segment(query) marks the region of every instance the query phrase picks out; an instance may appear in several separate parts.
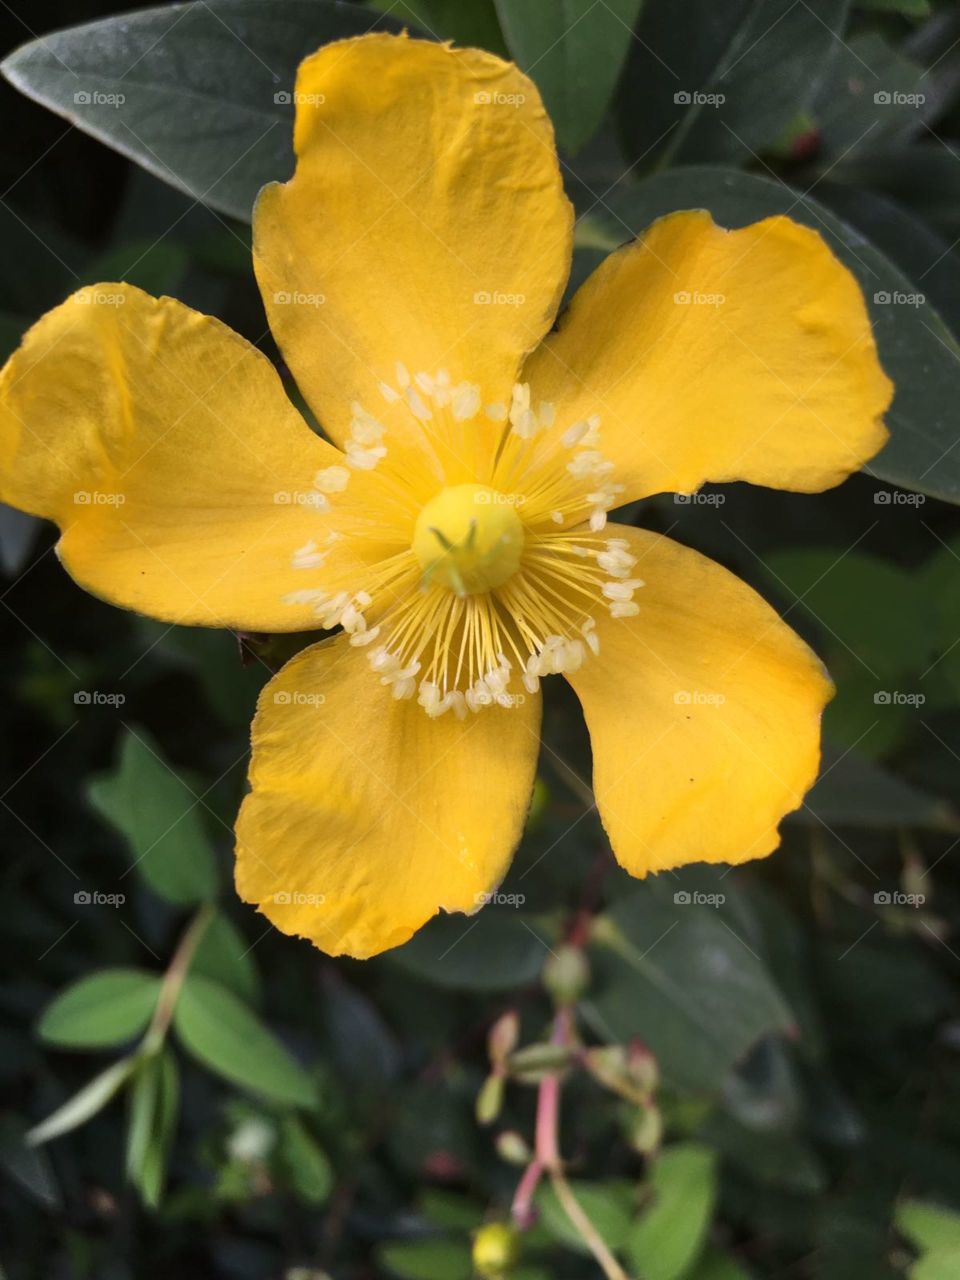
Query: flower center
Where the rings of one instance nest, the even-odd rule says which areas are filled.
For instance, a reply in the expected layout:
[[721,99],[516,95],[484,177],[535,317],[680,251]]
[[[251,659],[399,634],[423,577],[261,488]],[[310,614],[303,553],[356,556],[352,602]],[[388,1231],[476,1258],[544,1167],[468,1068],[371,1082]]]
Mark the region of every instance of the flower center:
[[444,586],[460,597],[483,593],[505,584],[518,571],[524,547],[524,530],[511,497],[485,485],[465,483],[443,489],[423,507],[417,520],[411,546],[424,574],[424,583]]

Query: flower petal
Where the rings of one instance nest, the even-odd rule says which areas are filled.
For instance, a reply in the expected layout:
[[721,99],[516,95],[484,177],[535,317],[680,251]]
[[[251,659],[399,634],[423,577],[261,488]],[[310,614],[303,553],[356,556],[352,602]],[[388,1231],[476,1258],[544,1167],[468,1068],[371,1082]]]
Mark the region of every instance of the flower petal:
[[818,772],[821,711],[834,690],[818,658],[752,589],[714,562],[661,536],[615,524],[613,534],[626,539],[638,561],[633,573],[646,584],[635,593],[639,615],[625,618],[598,617],[599,656],[568,677],[582,703],[593,746],[595,791],[599,812],[618,860],[635,876],[699,861],[737,863],[770,853],[779,844],[778,825],[784,814],[798,807]]
[[879,365],[867,311],[858,284],[817,233],[780,215],[732,232],[716,226],[706,211],[676,213],[656,221],[639,240],[610,255],[579,290],[560,326],[529,359],[523,374],[539,397],[556,403],[560,425],[599,413],[603,453],[615,463],[626,501],[664,491],[690,493],[706,481],[744,480],[777,488],[813,492],[833,486],[870,459],[888,438],[881,418],[891,399],[892,385]]
[[568,272],[572,245],[572,210],[563,192],[551,126],[535,86],[516,67],[482,51],[379,34],[327,45],[300,65],[296,88],[295,177],[261,191],[254,213],[255,266],[272,330],[307,400],[332,438],[344,441],[353,399],[376,413],[382,381],[394,386],[397,360],[413,374],[447,369],[454,383],[475,382],[489,401],[507,397],[523,355],[537,343],[553,321]]
[[[286,398],[276,371],[263,355],[227,327],[168,298],[154,298],[127,284],[101,284],[80,290],[33,326],[0,375],[0,499],[60,524],[59,554],[70,574],[85,588],[119,605],[171,622],[283,632],[317,625],[310,605],[283,603],[284,594],[318,584],[292,566],[293,552],[315,539],[320,545],[343,524],[332,511],[318,511],[313,481],[318,470],[343,462],[341,453],[312,433]],[[354,541],[345,538],[333,551],[325,572],[352,566]],[[387,553],[388,530],[363,544],[367,558]]]
[[281,931],[308,938],[327,953],[366,957],[403,943],[438,910],[473,912],[503,876],[522,831],[531,792],[539,744],[540,696],[510,709],[490,707],[459,722],[451,713],[432,720],[414,700],[396,701],[371,670],[363,653],[338,636],[301,652],[263,689],[253,730],[252,791],[244,800],[237,825],[237,889],[242,899],[255,904]]

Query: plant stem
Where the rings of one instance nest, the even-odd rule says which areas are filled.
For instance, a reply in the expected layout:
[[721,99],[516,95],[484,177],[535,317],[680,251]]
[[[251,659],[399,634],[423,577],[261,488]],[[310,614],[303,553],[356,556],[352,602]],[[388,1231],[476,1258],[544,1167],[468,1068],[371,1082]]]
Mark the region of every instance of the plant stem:
[[141,1046],[141,1051],[145,1056],[154,1053],[161,1046],[172,1019],[176,1004],[197,948],[215,912],[215,907],[211,902],[203,905],[185,930],[175,951],[163,980],[154,1014]]
[[629,1280],[628,1276],[611,1252],[576,1198],[569,1184],[559,1169],[550,1170],[550,1180],[558,1200],[571,1223],[592,1253],[608,1280]]

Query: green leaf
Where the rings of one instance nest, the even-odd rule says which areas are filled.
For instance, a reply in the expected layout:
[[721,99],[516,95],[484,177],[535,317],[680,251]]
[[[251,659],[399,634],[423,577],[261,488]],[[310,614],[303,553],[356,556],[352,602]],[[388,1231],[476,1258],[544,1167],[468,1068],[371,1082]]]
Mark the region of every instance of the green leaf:
[[562,146],[575,152],[595,133],[610,101],[626,59],[643,0],[606,0],[599,5],[593,0],[496,0],[497,11],[513,59],[536,80]]
[[322,1205],[329,1197],[334,1184],[334,1175],[330,1162],[325,1153],[298,1117],[291,1115],[283,1118],[280,1125],[280,1158],[291,1186],[299,1198],[312,1205]]
[[[641,1034],[659,1060],[665,1078],[679,1087],[717,1092],[731,1068],[761,1036],[793,1026],[793,1015],[745,936],[740,920],[713,907],[702,906],[641,887],[613,905],[608,916],[598,919],[594,937],[614,954],[597,953],[599,990],[594,1000],[585,1004],[585,1014],[598,1034],[619,1042]],[[704,884],[704,892],[714,888],[712,880]],[[678,896],[690,891],[677,889]]]
[[514,909],[498,909],[487,905],[477,916],[445,915],[437,917],[402,947],[391,953],[391,959],[407,971],[433,985],[460,990],[491,991],[508,989],[535,980],[539,974],[553,939],[540,920],[526,916]]
[[399,1242],[383,1245],[377,1251],[378,1262],[387,1273],[403,1280],[469,1280],[473,1273],[470,1249],[460,1241],[434,1240]]
[[232,922],[221,912],[217,912],[209,921],[196,948],[191,965],[191,972],[212,979],[228,989],[246,1003],[256,1006],[260,1000],[260,977],[251,955],[251,945]]
[[960,1247],[932,1251],[913,1264],[908,1273],[910,1280],[955,1280],[960,1273]]
[[860,10],[882,12],[895,12],[908,17],[921,18],[927,17],[931,12],[930,0],[856,0],[856,8]]
[[112,1064],[93,1079],[45,1120],[29,1131],[25,1138],[30,1146],[40,1145],[81,1125],[98,1113],[120,1090],[137,1068],[138,1058],[131,1056]]
[[923,127],[919,110],[924,98],[924,70],[894,49],[877,32],[867,32],[840,43],[834,57],[830,74],[822,82],[810,108],[821,136],[821,145],[829,157],[843,156],[844,162],[851,156],[905,139]]
[[44,1011],[38,1023],[38,1035],[52,1043],[73,1048],[103,1048],[124,1043],[145,1029],[153,1013],[162,982],[160,975],[132,968],[116,968],[93,973],[77,981],[62,991]]
[[[620,1250],[627,1239],[636,1205],[636,1190],[632,1183],[620,1180],[610,1180],[601,1182],[571,1181],[569,1185],[574,1196],[608,1247],[615,1252]],[[588,1254],[590,1250],[570,1221],[551,1184],[543,1183],[537,1193],[536,1204],[542,1215],[542,1227],[560,1243],[580,1253]]]
[[947,1249],[960,1249],[960,1211],[913,1199],[901,1201],[896,1207],[894,1222],[897,1230],[922,1252]]
[[688,1280],[750,1280],[750,1274],[732,1257],[709,1246],[688,1274]]
[[717,1189],[715,1156],[708,1148],[690,1142],[667,1148],[654,1165],[651,1173],[652,1203],[630,1230],[626,1243],[626,1253],[642,1280],[678,1280],[687,1273],[703,1246],[712,1216]]
[[731,159],[743,164],[774,144],[795,118],[804,113],[829,71],[845,25],[850,0],[812,0],[798,5],[791,0],[729,0],[720,6],[713,0],[687,0],[681,21],[673,0],[648,0],[623,85],[623,131],[629,157],[639,162],[655,152],[661,164]]
[[399,30],[401,25],[357,6],[312,0],[198,0],[175,7],[163,6],[89,23],[41,37],[12,52],[1,65],[4,75],[17,88],[188,195],[226,213],[248,221],[258,189],[269,181],[287,179],[292,171],[293,89],[297,64],[323,44],[376,29]]
[[217,890],[216,868],[209,841],[202,824],[197,797],[166,763],[142,731],[128,733],[122,745],[119,765],[114,773],[95,779],[88,790],[93,807],[127,838],[133,858],[132,864],[155,892],[171,902],[184,905],[212,898]]
[[126,1158],[127,1175],[139,1191],[145,1205],[155,1209],[160,1202],[165,1178],[168,1155],[175,1130],[179,1106],[179,1084],[177,1066],[172,1054],[165,1050],[146,1059],[137,1074],[130,1092],[130,1110],[127,1135]]
[[821,776],[792,820],[827,826],[855,826],[878,829],[899,828],[923,828],[937,830],[955,830],[958,820],[947,802],[924,792],[883,767],[874,764],[852,749],[842,753],[827,747]]
[[857,278],[868,303],[883,366],[896,385],[897,395],[887,419],[892,438],[866,470],[889,483],[960,503],[960,450],[956,449],[956,407],[960,400],[960,349],[931,304],[875,302],[874,297],[903,298],[922,296],[923,290],[871,244],[858,229],[851,228],[815,200],[767,178],[711,166],[685,166],[622,189],[604,199],[622,236],[627,227],[635,236],[658,217],[678,209],[707,208],[722,226],[736,228],[778,213],[816,229]]
[[316,1104],[316,1092],[313,1082],[276,1038],[236,996],[219,984],[198,974],[190,974],[185,981],[174,1015],[174,1026],[185,1048],[202,1064],[232,1083],[278,1102],[310,1108]]

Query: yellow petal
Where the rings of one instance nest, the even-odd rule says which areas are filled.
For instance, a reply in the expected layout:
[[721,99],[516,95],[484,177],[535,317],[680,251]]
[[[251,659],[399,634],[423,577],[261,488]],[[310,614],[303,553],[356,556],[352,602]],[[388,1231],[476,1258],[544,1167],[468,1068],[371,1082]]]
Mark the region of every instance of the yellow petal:
[[459,722],[451,713],[432,720],[414,700],[396,701],[371,670],[364,655],[340,636],[302,651],[263,689],[253,730],[252,791],[243,802],[237,826],[237,890],[284,932],[308,938],[327,953],[366,957],[402,943],[439,910],[473,912],[501,880],[522,830],[531,792],[539,744],[540,696],[510,709],[490,707]]
[[818,658],[751,588],[710,560],[661,536],[614,524],[613,535],[627,539],[638,562],[632,573],[646,583],[634,595],[640,614],[615,620],[606,614],[596,620],[601,652],[569,678],[582,703],[594,754],[594,786],[600,815],[618,860],[635,876],[699,861],[736,863],[767,854],[779,845],[778,825],[784,814],[799,807],[818,770],[821,711],[834,690]]
[[568,271],[572,242],[572,210],[563,193],[551,126],[534,85],[516,67],[482,51],[379,34],[328,45],[300,65],[296,88],[296,176],[261,192],[254,214],[255,267],[272,330],[301,389],[329,435],[343,443],[353,399],[377,413],[381,382],[396,385],[396,361],[412,374],[447,369],[453,381],[478,384],[487,403],[507,398],[521,360],[551,326]]
[[[57,522],[63,533],[57,549],[68,571],[83,587],[119,605],[171,622],[271,631],[297,630],[317,625],[310,606],[284,603],[285,594],[318,584],[317,572],[306,576],[291,565],[294,552],[312,540],[325,547],[335,516],[311,505],[319,496],[312,486],[317,471],[343,462],[342,454],[312,433],[286,398],[274,368],[263,355],[227,327],[168,298],[156,299],[127,284],[101,284],[82,289],[34,325],[0,375],[0,496],[6,502]],[[325,571],[343,567],[356,542],[344,538],[333,550]],[[363,545],[365,556],[385,554],[385,536]]]
[[530,358],[524,372],[537,396],[556,403],[560,425],[594,414],[601,416],[601,447],[618,469],[613,479],[625,486],[624,501],[664,491],[691,493],[706,481],[743,481],[810,493],[834,486],[872,457],[888,438],[882,422],[893,388],[879,365],[866,307],[856,281],[816,232],[779,215],[733,232],[717,227],[705,211],[672,214],[654,223],[640,239],[610,256],[577,293],[559,328]]

